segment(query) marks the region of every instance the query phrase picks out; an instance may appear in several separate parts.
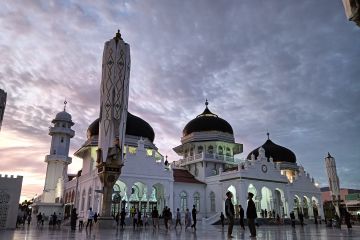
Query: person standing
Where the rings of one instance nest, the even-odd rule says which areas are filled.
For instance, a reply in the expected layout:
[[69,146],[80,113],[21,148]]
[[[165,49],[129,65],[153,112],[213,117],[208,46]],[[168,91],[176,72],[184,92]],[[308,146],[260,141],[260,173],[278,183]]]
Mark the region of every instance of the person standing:
[[304,216],[302,212],[299,212],[298,216],[300,221],[300,223],[303,228],[304,225]]
[[115,217],[116,225],[118,227],[119,227],[120,215],[118,211]]
[[346,209],[345,211],[345,222],[347,226],[348,229],[352,228],[351,219],[351,215]]
[[224,228],[224,220],[225,218],[223,213],[222,211],[220,217],[222,228]]
[[182,229],[181,218],[181,214],[179,210],[179,208],[177,208],[176,219],[175,229],[176,229],[178,224],[179,224]]
[[186,209],[185,218],[185,230],[189,227],[191,226],[191,215],[188,208]]
[[243,230],[245,230],[244,223],[244,208],[243,210],[242,205],[239,205],[239,209],[240,221],[240,225]]
[[88,216],[88,218],[86,228],[87,229],[90,224],[90,231],[91,231],[93,219],[94,218],[94,214],[91,207],[90,207],[87,214]]
[[97,212],[95,212],[94,217],[94,222],[96,225],[98,217],[98,216]]
[[196,227],[197,219],[196,220],[197,211],[195,205],[193,205],[192,214],[193,223],[191,227],[194,228],[195,232],[196,231]]
[[[249,192],[248,195],[248,201],[247,212],[246,212],[248,223],[249,229],[251,234],[250,237],[256,237],[255,218],[256,220],[257,216],[255,204],[253,200],[252,199],[254,195],[252,194],[254,193]],[[266,213],[266,208],[265,210],[265,215]]]
[[291,224],[294,229],[295,227],[295,215],[293,211],[290,213]]
[[231,199],[233,195],[232,194],[229,190],[226,194],[227,198],[225,202],[225,213],[228,220],[228,238],[233,238],[232,233],[234,222],[234,217],[235,213],[234,206]]
[[75,230],[76,228],[76,223],[78,215],[76,212],[76,208],[73,208],[71,212],[70,220],[71,230]]
[[152,212],[152,216],[153,226],[155,229],[156,227],[159,228],[159,214],[156,206],[155,206]]

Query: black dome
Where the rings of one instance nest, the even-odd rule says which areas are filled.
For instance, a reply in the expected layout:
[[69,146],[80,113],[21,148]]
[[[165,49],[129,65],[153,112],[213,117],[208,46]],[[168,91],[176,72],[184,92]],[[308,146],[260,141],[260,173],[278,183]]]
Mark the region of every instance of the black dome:
[[[155,134],[151,126],[147,122],[140,118],[128,112],[127,116],[126,133],[127,135],[131,135],[135,136],[144,137],[148,138],[151,142],[153,142],[155,137]],[[88,137],[94,136],[99,134],[99,118],[94,121],[94,122],[90,124],[87,131]]]
[[230,124],[225,120],[212,113],[207,107],[208,103],[206,100],[206,107],[203,113],[199,115],[188,123],[183,130],[183,136],[189,135],[190,134],[194,132],[213,131],[218,131],[233,134],[233,130]]
[[[260,147],[262,147],[264,148],[266,157],[268,158],[272,157],[274,162],[285,162],[296,163],[296,157],[294,153],[290,150],[274,143],[269,139]],[[251,159],[251,155],[254,154],[256,159],[257,158],[259,153],[258,152],[259,147],[255,149],[251,152],[248,154],[247,159]]]

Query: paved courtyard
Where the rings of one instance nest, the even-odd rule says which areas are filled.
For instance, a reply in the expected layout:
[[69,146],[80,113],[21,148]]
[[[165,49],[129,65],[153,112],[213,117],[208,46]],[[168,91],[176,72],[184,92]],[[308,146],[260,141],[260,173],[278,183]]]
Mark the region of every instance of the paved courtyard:
[[[45,240],[82,239],[101,239],[105,240],[118,239],[132,240],[144,239],[175,240],[179,239],[188,240],[227,239],[226,235],[227,226],[223,229],[219,226],[205,226],[199,225],[196,232],[190,229],[186,230],[178,228],[178,230],[173,229],[166,231],[165,229],[155,230],[151,228],[134,230],[128,227],[123,230],[112,229],[108,230],[100,230],[94,229],[91,231],[81,230],[71,231],[69,227],[63,227],[60,229],[53,229],[46,226],[41,229],[32,226],[28,227],[26,226],[22,228],[10,231],[0,231],[0,240],[22,239],[31,240],[43,239]],[[316,226],[314,225],[308,225],[303,228],[296,226],[296,229],[292,229],[291,226],[286,225],[284,226],[260,226],[257,230],[257,239],[272,239],[279,240],[284,239],[295,240],[312,239],[316,240],[325,239],[360,239],[360,227],[356,226],[349,231],[344,225],[342,229],[327,228],[323,225]],[[244,231],[240,230],[238,226],[234,226],[233,239],[250,239],[248,228]]]

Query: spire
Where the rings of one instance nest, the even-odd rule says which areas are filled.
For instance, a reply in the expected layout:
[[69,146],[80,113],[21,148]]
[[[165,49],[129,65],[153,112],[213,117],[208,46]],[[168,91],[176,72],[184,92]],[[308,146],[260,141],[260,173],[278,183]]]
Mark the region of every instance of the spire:
[[209,104],[207,99],[206,98],[205,105],[207,109],[208,104]]
[[67,102],[65,98],[64,105],[64,110],[66,113],[66,108]]
[[116,42],[117,44],[119,40],[123,40],[121,36],[120,30],[118,28],[118,31],[115,36],[114,39]]
[[270,134],[271,133],[267,132],[267,136],[268,140],[270,140],[269,136]]
[[331,158],[332,157],[328,151],[328,156],[326,157]]

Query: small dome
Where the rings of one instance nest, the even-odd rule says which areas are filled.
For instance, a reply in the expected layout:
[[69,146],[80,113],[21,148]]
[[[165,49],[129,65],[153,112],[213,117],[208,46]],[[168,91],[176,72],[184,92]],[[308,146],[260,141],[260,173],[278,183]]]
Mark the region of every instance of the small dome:
[[[155,135],[154,131],[150,125],[149,123],[139,117],[136,116],[128,112],[127,117],[126,131],[126,135],[130,135],[142,137],[146,137],[147,138],[152,142],[154,141]],[[99,118],[89,125],[87,132],[88,138],[99,134]]]
[[258,157],[259,153],[259,149],[263,148],[265,151],[265,155],[268,159],[272,157],[274,162],[283,162],[296,163],[296,157],[294,153],[290,150],[274,143],[269,139],[263,144],[263,145],[258,148],[255,149],[248,154],[247,159],[251,160],[251,155],[254,154],[256,158]]
[[233,134],[233,130],[230,124],[225,120],[212,113],[207,107],[208,103],[207,100],[205,104],[207,106],[206,107],[204,111],[194,119],[189,122],[185,127],[183,130],[183,136],[189,135],[190,134],[194,132],[215,131],[225,132],[226,133]]
[[58,121],[64,121],[71,122],[72,118],[72,117],[68,112],[64,111],[57,113],[55,119],[53,120]]

